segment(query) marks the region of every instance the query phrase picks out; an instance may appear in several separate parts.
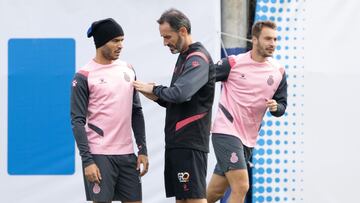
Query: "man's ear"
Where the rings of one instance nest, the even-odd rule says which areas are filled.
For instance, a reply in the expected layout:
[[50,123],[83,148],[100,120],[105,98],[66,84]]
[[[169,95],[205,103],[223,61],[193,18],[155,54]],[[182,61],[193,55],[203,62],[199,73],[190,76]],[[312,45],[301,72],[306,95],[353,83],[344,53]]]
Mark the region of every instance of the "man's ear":
[[258,38],[256,36],[252,36],[252,42],[253,44],[257,44],[258,42]]
[[187,29],[183,26],[181,28],[180,26],[179,33],[180,35],[184,37],[184,36],[188,34],[188,33]]

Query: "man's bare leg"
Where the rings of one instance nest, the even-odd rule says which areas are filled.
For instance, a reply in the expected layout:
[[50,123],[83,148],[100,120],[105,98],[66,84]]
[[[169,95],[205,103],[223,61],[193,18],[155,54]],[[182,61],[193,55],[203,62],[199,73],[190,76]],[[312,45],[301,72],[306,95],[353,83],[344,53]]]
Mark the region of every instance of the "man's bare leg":
[[246,194],[249,188],[249,182],[247,169],[238,169],[236,170],[231,170],[225,173],[227,179],[230,185],[231,189],[230,197],[229,198],[228,203],[243,203],[245,199]]
[[214,203],[224,196],[224,194],[226,190],[229,186],[229,184],[226,177],[221,175],[213,174],[209,183],[207,190],[207,199],[208,203]]

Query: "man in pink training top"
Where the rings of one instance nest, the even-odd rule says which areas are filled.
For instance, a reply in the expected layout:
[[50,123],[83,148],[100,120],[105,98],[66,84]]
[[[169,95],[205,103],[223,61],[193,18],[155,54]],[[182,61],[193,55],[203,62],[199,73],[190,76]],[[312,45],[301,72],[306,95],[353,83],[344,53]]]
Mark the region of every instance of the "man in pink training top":
[[268,21],[260,21],[255,23],[252,29],[252,50],[246,53],[235,56],[230,56],[219,61],[216,67],[216,81],[222,81],[222,90],[217,114],[212,129],[212,140],[217,162],[215,169],[207,190],[207,199],[209,203],[214,203],[223,196],[226,189],[230,186],[231,192],[228,203],[237,203],[244,202],[245,196],[249,188],[249,182],[247,168],[247,163],[250,159],[253,148],[256,143],[261,123],[267,108],[273,116],[279,117],[284,114],[287,104],[287,88],[286,75],[283,67],[278,64],[273,58],[271,58],[276,47],[277,36],[275,23]]
[[[108,203],[114,200],[119,200],[126,203],[140,203],[142,199],[141,181],[140,177],[148,171],[148,162],[145,137],[145,129],[143,113],[138,93],[134,88],[132,83],[135,79],[135,73],[131,65],[123,61],[117,60],[123,47],[124,33],[120,25],[112,19],[109,18],[93,22],[86,36],[94,38],[96,49],[96,56],[76,73],[72,84],[71,101],[71,121],[73,132],[82,160],[85,188],[87,200],[99,203]],[[132,130],[134,134],[138,150],[138,158],[134,153]],[[140,165],[144,165],[141,172]]]

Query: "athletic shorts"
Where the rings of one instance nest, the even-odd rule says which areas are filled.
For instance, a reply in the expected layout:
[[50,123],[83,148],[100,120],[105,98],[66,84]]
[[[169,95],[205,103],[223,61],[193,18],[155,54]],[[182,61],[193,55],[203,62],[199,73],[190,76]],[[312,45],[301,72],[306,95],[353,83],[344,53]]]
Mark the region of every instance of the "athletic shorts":
[[194,199],[201,199],[206,198],[206,185],[207,163],[207,153],[201,151],[190,149],[165,149],[165,168],[164,175],[165,183],[166,197],[173,197],[175,196],[177,200]]
[[234,136],[230,135],[213,133],[212,136],[212,141],[215,154],[217,161],[215,168],[214,173],[218,175],[225,176],[225,173],[230,170],[239,169],[247,169],[247,165],[251,157],[252,152],[253,148],[250,148],[242,144],[241,140]]
[[[92,155],[95,162],[100,171],[102,179],[99,184],[89,182],[84,175],[84,179],[85,187],[86,197],[88,201],[104,202],[117,201],[125,201],[129,202],[142,200],[142,191],[141,184],[140,171],[136,170],[137,162],[137,158],[135,154],[129,154],[125,155]],[[83,175],[84,173],[84,167],[83,169]]]

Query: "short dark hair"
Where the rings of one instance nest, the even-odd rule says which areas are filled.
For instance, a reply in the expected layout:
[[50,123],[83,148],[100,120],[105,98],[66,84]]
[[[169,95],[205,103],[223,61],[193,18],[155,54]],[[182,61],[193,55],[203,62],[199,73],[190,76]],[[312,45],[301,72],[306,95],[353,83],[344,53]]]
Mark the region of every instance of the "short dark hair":
[[182,27],[185,27],[190,35],[191,33],[191,25],[190,21],[186,15],[177,9],[172,8],[170,9],[165,11],[157,21],[159,24],[163,24],[165,22],[169,23],[170,27],[175,31],[180,31],[178,30]]
[[276,30],[277,27],[275,23],[271,21],[258,21],[253,25],[252,30],[252,36],[255,36],[257,38],[259,37],[261,32],[264,26],[265,27],[266,27]]

